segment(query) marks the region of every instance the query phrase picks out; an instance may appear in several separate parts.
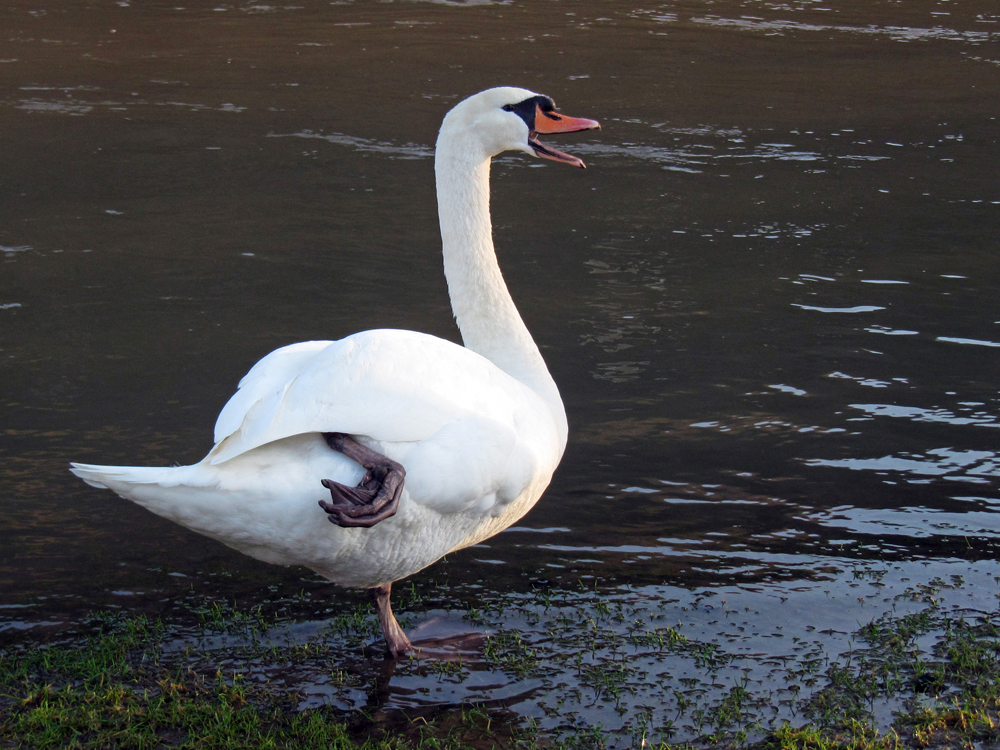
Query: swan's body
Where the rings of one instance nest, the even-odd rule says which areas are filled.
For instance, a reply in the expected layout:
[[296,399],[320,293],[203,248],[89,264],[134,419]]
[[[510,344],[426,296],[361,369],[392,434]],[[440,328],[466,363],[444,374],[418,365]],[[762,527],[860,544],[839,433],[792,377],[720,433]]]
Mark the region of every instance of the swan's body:
[[[215,427],[215,446],[199,464],[177,467],[115,467],[74,464],[72,471],[93,486],[107,488],[175,522],[266,562],[302,565],[341,585],[384,590],[388,619],[388,584],[422,569],[449,552],[477,543],[510,525],[528,511],[546,488],[567,444],[567,423],[559,392],[508,293],[495,258],[489,210],[489,170],[491,157],[503,150],[518,149],[583,166],[580,161],[537,144],[533,131],[556,132],[596,127],[596,122],[555,116],[549,99],[521,89],[502,88],[485,91],[460,103],[445,118],[437,144],[435,165],[445,270],[453,307],[465,347],[417,332],[393,330],[365,331],[337,341],[306,342],[277,349],[255,365],[222,411]],[[328,434],[341,433],[406,468],[395,514],[366,528],[346,528],[328,523],[318,503],[331,497],[321,479],[353,488],[368,476],[360,464],[329,446]],[[383,617],[388,646],[395,655],[410,648],[400,630],[395,647]],[[530,126],[537,107],[537,116],[558,122]]]
[[[335,342],[308,342],[277,349],[255,365],[218,418],[215,447],[199,464],[177,467],[98,467],[74,464],[74,473],[94,485],[106,487],[162,516],[259,559],[274,563],[303,565],[344,586],[372,588],[410,575],[455,549],[471,545],[505,528],[525,513],[539,497],[561,457],[566,438],[565,416],[552,414],[541,397],[478,354],[436,337],[409,331],[381,330],[360,333]],[[370,528],[341,528],[329,523],[318,503],[331,495],[320,483],[325,477],[353,487],[365,472],[358,464],[328,447],[321,433],[335,430],[358,436],[359,441],[408,468],[398,514]]]

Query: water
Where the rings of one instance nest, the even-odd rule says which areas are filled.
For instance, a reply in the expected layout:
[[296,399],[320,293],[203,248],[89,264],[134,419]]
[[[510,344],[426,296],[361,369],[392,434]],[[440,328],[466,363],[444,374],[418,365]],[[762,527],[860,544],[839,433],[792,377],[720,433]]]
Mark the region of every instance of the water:
[[[993,575],[1000,535],[1000,271],[994,255],[1000,198],[995,176],[1000,16],[989,2],[911,2],[443,3],[120,3],[102,5],[18,0],[0,10],[0,264],[0,477],[0,618],[8,632],[71,623],[94,606],[158,612],[194,587],[253,604],[265,586],[295,589],[309,573],[259,564],[79,482],[66,471],[67,461],[140,464],[190,463],[207,452],[216,415],[245,371],[266,352],[293,341],[336,338],[363,328],[406,327],[456,340],[440,266],[431,159],[435,132],[446,109],[468,94],[493,85],[520,85],[552,95],[565,113],[601,120],[604,131],[559,138],[559,146],[589,162],[586,173],[509,154],[494,163],[493,208],[499,258],[512,292],[563,393],[572,431],[565,459],[544,499],[517,527],[414,578],[501,593],[597,580],[674,599],[725,591],[778,598],[821,589],[857,564],[886,563],[913,581],[950,573]],[[800,606],[795,622],[827,616]]]

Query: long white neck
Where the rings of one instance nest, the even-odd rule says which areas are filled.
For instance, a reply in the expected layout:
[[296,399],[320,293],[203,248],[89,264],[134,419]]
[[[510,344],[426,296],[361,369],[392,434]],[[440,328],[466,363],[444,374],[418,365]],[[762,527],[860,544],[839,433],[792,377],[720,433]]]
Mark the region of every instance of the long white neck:
[[444,269],[453,311],[466,348],[486,357],[504,371],[529,387],[545,400],[557,421],[565,426],[565,413],[558,390],[537,347],[514,305],[497,262],[492,235],[489,180],[491,157],[482,153],[460,136],[443,129],[437,143],[435,161],[438,206],[443,247]]

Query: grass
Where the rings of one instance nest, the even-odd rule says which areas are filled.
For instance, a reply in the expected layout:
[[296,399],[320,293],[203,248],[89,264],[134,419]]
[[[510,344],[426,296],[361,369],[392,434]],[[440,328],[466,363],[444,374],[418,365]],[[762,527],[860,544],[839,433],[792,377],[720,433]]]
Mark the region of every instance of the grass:
[[[852,600],[860,590],[877,592],[885,606],[850,632],[807,639],[811,626],[794,635],[781,624],[765,635],[740,636],[756,613],[704,592],[684,601],[651,599],[647,592],[587,589],[534,591],[520,595],[484,597],[457,610],[472,627],[487,629],[478,652],[467,658],[404,660],[394,665],[365,654],[363,648],[377,638],[377,623],[368,604],[329,616],[306,635],[296,634],[297,621],[215,600],[191,607],[196,625],[99,612],[82,625],[87,634],[58,643],[25,642],[0,650],[0,748],[303,748],[389,750],[440,748],[653,748],[660,750],[743,748],[750,750],[880,750],[903,748],[973,748],[1000,744],[1000,612],[945,606],[948,597],[962,601],[965,581],[936,579],[906,586],[893,596],[881,570],[861,570],[847,582]],[[402,681],[414,695],[496,684],[472,698],[428,701],[400,707],[385,698],[391,680]],[[491,690],[520,695],[517,699],[492,699]],[[702,623],[664,622],[680,614]],[[525,717],[507,707],[535,706]],[[778,644],[765,654],[763,637]],[[420,605],[425,597],[414,595],[407,606]]]
[[103,631],[72,647],[37,647],[18,653],[4,653],[0,658],[0,686],[3,692],[3,728],[0,733],[5,746],[39,748],[97,748],[112,747],[153,748],[168,744],[187,747],[230,747],[253,744],[258,747],[348,747],[342,726],[317,721],[318,717],[284,712],[279,697],[251,689],[239,674],[202,674],[167,663],[162,652],[164,625],[141,616],[116,620],[105,615],[100,618]]
[[[463,722],[444,722],[436,728],[426,723],[418,731],[380,738],[353,731],[344,713],[325,708],[301,711],[297,707],[299,695],[278,685],[252,680],[240,672],[199,669],[190,649],[172,654],[164,651],[166,627],[143,616],[124,617],[102,614],[93,619],[99,632],[73,645],[38,646],[0,652],[0,747],[45,750],[52,748],[195,748],[202,749],[247,747],[260,748],[400,750],[413,747],[459,747],[463,735],[476,731],[482,717],[473,710],[463,711]],[[310,658],[309,649],[297,644],[284,649],[255,647],[257,657],[275,656],[288,662]],[[246,618],[222,619],[212,609],[207,628],[246,629]],[[334,669],[334,683],[345,675]],[[322,651],[312,647],[314,657]]]
[[501,629],[493,635],[487,636],[483,651],[483,657],[491,666],[516,677],[526,677],[536,671],[539,667],[539,661],[535,650],[527,645],[519,632]]

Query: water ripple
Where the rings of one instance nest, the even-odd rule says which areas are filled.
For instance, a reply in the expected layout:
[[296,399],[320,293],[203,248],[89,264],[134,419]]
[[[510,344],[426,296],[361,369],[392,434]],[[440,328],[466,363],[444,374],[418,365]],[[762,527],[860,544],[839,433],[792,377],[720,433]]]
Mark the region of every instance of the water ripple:
[[810,459],[805,461],[806,465],[830,468],[845,468],[857,471],[869,471],[935,477],[978,483],[987,483],[986,477],[1000,477],[1000,465],[997,454],[993,452],[972,450],[958,451],[948,448],[929,449],[925,454],[910,454],[888,455],[877,458],[821,459]]
[[967,345],[971,345],[989,347],[1000,348],[1000,343],[986,340],[981,340],[964,338],[948,337],[936,337],[937,341]]
[[860,313],[877,311],[886,309],[884,306],[862,305],[845,308],[835,308],[811,306],[793,303],[792,306],[800,308],[804,310],[817,311],[825,313]]
[[960,409],[969,416],[960,416],[954,412],[943,408],[926,408],[894,405],[888,404],[850,404],[851,408],[861,410],[872,417],[879,416],[907,419],[917,422],[932,423],[942,423],[959,426],[968,425],[990,427],[1000,427],[996,416],[974,408],[980,404],[970,404]]
[[854,533],[883,537],[888,534],[926,539],[941,536],[995,536],[997,532],[997,513],[990,511],[974,511],[954,513],[919,507],[907,507],[896,509],[869,509],[849,507],[811,515],[812,520],[827,528],[847,529]]
[[288,137],[323,140],[332,143],[349,147],[359,151],[381,153],[398,159],[416,159],[433,158],[434,151],[432,147],[409,143],[401,145],[337,133],[327,134],[316,133],[310,130],[284,134],[276,133],[268,133],[267,138],[279,138]]
[[903,42],[937,40],[983,43],[992,41],[999,36],[996,32],[978,31],[963,31],[941,27],[917,28],[902,26],[883,26],[869,25],[865,27],[812,24],[781,20],[769,21],[761,19],[740,18],[736,19],[714,17],[690,18],[692,23],[722,27],[732,27],[742,31],[761,32],[771,35],[781,35],[787,32],[831,32],[889,37],[893,41]]

